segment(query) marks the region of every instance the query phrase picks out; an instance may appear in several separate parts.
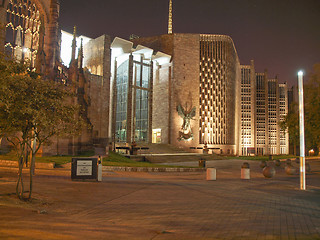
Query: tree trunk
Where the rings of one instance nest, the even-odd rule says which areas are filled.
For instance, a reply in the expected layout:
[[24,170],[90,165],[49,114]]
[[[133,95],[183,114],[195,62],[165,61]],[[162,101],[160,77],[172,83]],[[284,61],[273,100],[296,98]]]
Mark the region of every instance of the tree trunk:
[[18,178],[16,188],[16,193],[19,199],[23,199],[24,190],[23,175],[23,166],[25,162],[24,160],[24,156],[22,154],[19,159],[19,165]]

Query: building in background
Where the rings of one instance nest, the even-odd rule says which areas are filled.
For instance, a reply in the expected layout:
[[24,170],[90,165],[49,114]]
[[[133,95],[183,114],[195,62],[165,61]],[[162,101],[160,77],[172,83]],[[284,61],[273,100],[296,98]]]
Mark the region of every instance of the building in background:
[[256,123],[256,154],[259,155],[267,155],[268,153],[268,142],[269,144],[268,137],[268,85],[267,72],[263,72],[265,73],[256,73],[256,109],[256,117],[255,115]]
[[31,66],[43,73],[46,79],[60,82],[78,94],[74,103],[83,106],[85,118],[92,127],[79,138],[65,139],[54,139],[52,145],[43,149],[43,154],[74,154],[92,149],[104,149],[110,143],[127,143],[136,142],[169,144],[190,151],[190,147],[202,147],[206,145],[216,153],[230,155],[251,155],[284,154],[288,153],[288,133],[280,130],[279,123],[288,112],[287,84],[279,84],[277,79],[268,79],[267,73],[256,73],[253,60],[250,65],[241,65],[233,41],[229,36],[212,34],[187,34],[173,33],[172,18],[172,1],[169,2],[168,34],[142,38],[135,36],[128,40],[103,35],[95,39],[77,35],[75,30],[73,34],[60,31],[58,22],[59,12],[59,0],[4,0],[0,6],[1,32],[1,43],[7,53],[20,60],[30,60]]
[[239,117],[240,111],[239,97],[240,77],[240,62],[233,41],[229,36],[208,34],[184,34],[175,33],[160,36],[141,38],[132,41],[136,44],[140,44],[172,56],[171,64],[164,70],[168,78],[154,83],[153,94],[154,98],[153,107],[153,118],[152,129],[161,133],[161,143],[169,144],[187,149],[191,147],[203,146],[206,144],[220,154],[238,154],[239,148],[239,127],[240,121]]
[[153,107],[154,103],[153,98],[153,91],[154,81],[159,82],[163,77],[159,69],[170,63],[171,56],[165,54],[161,52],[154,52],[154,50],[140,45],[134,47],[132,42],[119,38],[115,38],[111,44],[112,54],[111,60],[112,70],[112,89],[111,134],[112,142],[125,142],[129,143],[134,142],[152,142],[153,134],[152,130],[153,120]]
[[[289,108],[289,102],[288,97],[289,99],[289,94],[288,90],[287,83],[281,83],[283,84],[279,84],[279,119],[278,124],[279,126],[279,121],[284,121],[287,114],[288,114]],[[280,150],[279,154],[289,154],[289,134],[287,130],[279,129],[279,138]]]
[[250,65],[241,65],[241,85],[240,89],[241,99],[240,105],[241,111],[240,118],[241,116],[240,131],[240,155],[256,155],[256,140],[257,136],[256,126],[257,121],[256,118],[256,110],[257,112],[256,106],[257,102],[256,101],[256,78],[255,74],[254,61],[252,60]]

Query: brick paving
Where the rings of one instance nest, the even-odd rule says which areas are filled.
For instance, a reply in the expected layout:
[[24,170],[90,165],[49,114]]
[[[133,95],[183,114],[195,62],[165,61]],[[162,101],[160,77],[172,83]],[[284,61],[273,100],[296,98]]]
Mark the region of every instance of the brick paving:
[[32,204],[21,203],[12,195],[6,193],[14,193],[14,179],[16,170],[7,168],[0,168],[0,239],[149,239],[157,240],[168,239],[271,239],[320,239],[320,161],[315,160],[310,163],[312,172],[307,175],[307,191],[299,191],[299,175],[286,175],[282,166],[277,169],[276,177],[269,179],[265,179],[259,166],[259,162],[250,162],[251,170],[251,180],[240,180],[240,166],[245,161],[235,161],[229,160],[207,162],[208,167],[217,167],[217,181],[206,181],[204,172],[114,172],[104,171],[102,183],[71,181],[69,170],[37,170],[34,187],[34,200]]

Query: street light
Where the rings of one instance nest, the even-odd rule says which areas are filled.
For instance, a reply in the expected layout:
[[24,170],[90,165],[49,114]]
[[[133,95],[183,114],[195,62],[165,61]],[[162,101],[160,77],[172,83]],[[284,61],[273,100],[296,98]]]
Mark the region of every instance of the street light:
[[303,71],[299,71],[298,73],[298,77],[299,97],[299,118],[300,138],[300,189],[302,190],[306,190],[305,171],[305,146],[304,127],[304,110],[303,91]]

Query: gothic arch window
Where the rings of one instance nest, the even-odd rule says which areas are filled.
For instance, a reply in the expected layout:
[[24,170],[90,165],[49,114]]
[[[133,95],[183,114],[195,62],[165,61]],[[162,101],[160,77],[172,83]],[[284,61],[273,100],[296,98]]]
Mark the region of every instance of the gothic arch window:
[[7,12],[6,35],[5,44],[6,52],[14,56],[17,60],[21,60],[30,61],[31,65],[34,67],[35,60],[39,46],[39,34],[41,24],[40,17],[40,13],[37,7],[33,1],[29,0],[9,0],[7,8]]

